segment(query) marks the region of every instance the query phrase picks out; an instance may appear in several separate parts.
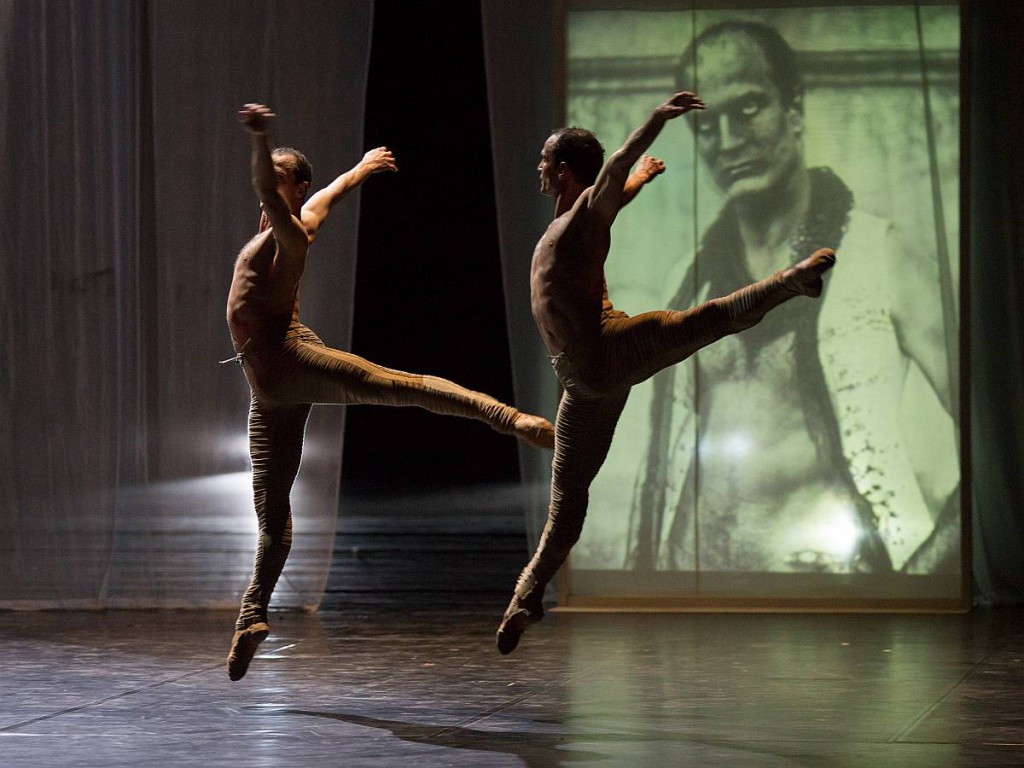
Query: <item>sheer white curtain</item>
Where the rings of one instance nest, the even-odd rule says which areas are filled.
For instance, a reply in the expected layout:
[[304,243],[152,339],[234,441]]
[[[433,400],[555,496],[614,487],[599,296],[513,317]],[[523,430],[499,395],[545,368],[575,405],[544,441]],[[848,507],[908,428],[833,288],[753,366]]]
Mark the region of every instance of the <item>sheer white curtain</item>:
[[[542,145],[560,120],[556,98],[557,36],[557,4],[541,0],[524,0],[515,3],[499,0],[481,0],[498,224],[504,279],[516,405],[527,412],[542,414],[554,420],[559,392],[544,349],[530,312],[529,269],[534,245],[551,221],[553,201],[539,194],[539,181],[536,170]],[[537,543],[547,515],[551,453],[520,448],[521,477],[528,490],[526,522],[530,547]]]
[[[233,354],[224,321],[224,305],[235,253],[257,228],[258,207],[249,185],[248,142],[233,113],[245,101],[264,101],[278,111],[273,140],[304,150],[314,164],[314,186],[325,183],[359,160],[373,1],[325,5],[314,2],[144,2],[3,0],[0,4],[0,146],[6,171],[0,183],[0,248],[0,465],[0,607],[234,606],[251,571],[255,535],[245,438],[248,390],[239,368],[216,363]],[[319,408],[310,420],[304,461],[293,497],[297,539],[274,604],[315,608],[325,583],[336,520],[343,409]],[[303,319],[335,347],[348,345],[358,212],[357,196],[337,207],[311,255],[303,288]]]

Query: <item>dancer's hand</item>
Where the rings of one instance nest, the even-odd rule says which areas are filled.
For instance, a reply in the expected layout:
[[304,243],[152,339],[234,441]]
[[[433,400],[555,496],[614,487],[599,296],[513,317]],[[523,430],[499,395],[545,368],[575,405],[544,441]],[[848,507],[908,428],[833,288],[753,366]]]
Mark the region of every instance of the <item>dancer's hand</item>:
[[395,159],[392,152],[385,147],[378,147],[367,152],[359,163],[369,174],[373,174],[385,171],[397,172],[398,170]]
[[244,104],[238,113],[239,119],[250,133],[257,134],[262,134],[267,132],[270,124],[276,116],[274,112],[268,107],[264,105],[255,103]]
[[703,101],[695,94],[691,92],[681,92],[674,95],[660,106],[656,108],[655,113],[667,120],[676,118],[692,110],[697,109],[701,110],[705,108]]
[[658,158],[644,154],[640,159],[634,172],[641,183],[647,183],[657,176],[665,172],[666,167],[663,161]]
[[665,171],[665,165],[663,161],[655,157],[647,155],[642,155],[635,168],[631,173],[624,184],[620,207],[623,207],[633,200],[643,186]]

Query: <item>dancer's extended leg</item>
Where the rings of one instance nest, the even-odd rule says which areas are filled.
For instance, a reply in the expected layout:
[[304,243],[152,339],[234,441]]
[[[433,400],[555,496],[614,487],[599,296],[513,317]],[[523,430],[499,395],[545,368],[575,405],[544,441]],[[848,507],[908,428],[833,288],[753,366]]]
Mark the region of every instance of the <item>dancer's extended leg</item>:
[[227,663],[230,680],[237,680],[244,676],[258,646],[270,632],[267,622],[269,602],[290,550],[292,538],[292,523],[289,495],[299,467],[305,425],[310,409],[308,404],[272,407],[253,396],[250,409],[249,434],[254,500],[259,528],[259,539],[252,580],[243,598]]
[[305,326],[294,326],[285,347],[287,362],[272,374],[272,398],[284,402],[296,402],[401,406],[417,406],[433,412],[483,421],[500,433],[513,435],[524,442],[540,447],[552,448],[554,444],[554,429],[546,419],[521,412],[483,393],[472,391],[440,377],[407,373],[377,365],[356,355],[327,347]]
[[512,653],[527,625],[538,622],[543,616],[542,600],[545,588],[562,565],[581,533],[588,504],[590,485],[607,456],[616,424],[626,402],[628,388],[602,394],[580,392],[578,387],[567,386],[562,398],[556,420],[557,441],[552,470],[551,496],[548,519],[533,557],[519,577],[514,594],[497,632],[497,645],[502,654]]
[[606,387],[631,386],[645,380],[666,367],[681,362],[702,348],[725,336],[741,332],[759,323],[770,310],[797,296],[819,296],[822,289],[822,275],[835,264],[835,253],[830,249],[821,249],[795,265],[721,298],[712,299],[694,308],[681,311],[653,311],[630,317],[611,319],[603,324],[599,350],[588,358],[585,374],[592,385]]

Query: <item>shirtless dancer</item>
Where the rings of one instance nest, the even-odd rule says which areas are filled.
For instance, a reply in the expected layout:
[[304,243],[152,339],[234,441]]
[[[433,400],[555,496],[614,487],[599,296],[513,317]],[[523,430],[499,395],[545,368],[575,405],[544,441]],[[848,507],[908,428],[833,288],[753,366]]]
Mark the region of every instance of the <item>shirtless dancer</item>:
[[[734,293],[686,311],[651,311],[632,317],[614,309],[607,296],[603,267],[611,242],[610,229],[620,209],[665,168],[659,159],[642,156],[668,121],[705,105],[696,95],[682,91],[660,105],[603,165],[603,149],[591,132],[578,128],[561,129],[546,140],[538,167],[542,192],[555,198],[555,218],[535,248],[530,274],[532,312],[564,390],[558,411],[549,516],[536,551],[518,579],[513,596],[497,632],[498,650],[505,655],[513,651],[526,627],[543,618],[543,592],[580,536],[588,502],[588,489],[606,457],[616,425],[631,387],[721,338],[757,324],[770,309],[798,295],[819,296],[822,288],[822,274],[836,262],[834,252],[824,248],[792,267]],[[637,171],[629,172],[639,159]]]
[[236,263],[227,304],[227,320],[234,347],[252,391],[249,430],[254,496],[260,534],[252,582],[244,595],[227,661],[229,679],[238,680],[245,674],[259,644],[268,636],[268,603],[291,546],[292,528],[289,494],[299,467],[305,423],[313,403],[418,406],[437,413],[477,419],[497,430],[539,447],[554,447],[553,427],[547,420],[520,412],[484,394],[470,391],[444,379],[389,370],[353,355],[326,347],[317,336],[298,321],[298,288],[308,250],[332,206],[376,172],[397,170],[392,153],[383,147],[367,152],[359,164],[305,201],[312,171],[306,158],[294,149],[280,148],[271,152],[267,130],[275,115],[265,105],[245,104],[238,116],[251,135],[253,185],[262,207],[258,234],[242,248]]

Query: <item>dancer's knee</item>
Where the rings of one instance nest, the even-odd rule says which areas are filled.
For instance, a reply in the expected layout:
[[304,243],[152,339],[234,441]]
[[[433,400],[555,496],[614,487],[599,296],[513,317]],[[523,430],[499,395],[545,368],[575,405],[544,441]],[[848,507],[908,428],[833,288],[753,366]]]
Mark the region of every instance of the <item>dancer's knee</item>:
[[565,554],[577,543],[581,535],[586,514],[588,496],[585,492],[576,496],[566,495],[551,507],[549,516],[550,521],[546,534],[550,547],[557,552]]
[[292,537],[290,532],[264,530],[260,535],[260,547],[265,550],[272,549],[280,556],[286,556],[290,551],[292,543]]
[[290,544],[292,529],[290,503],[287,495],[277,498],[268,495],[262,498],[256,497],[256,509],[261,535],[267,534],[273,543],[282,543],[287,539]]
[[581,532],[581,528],[571,528],[567,529],[559,528],[553,531],[549,541],[550,542],[549,549],[550,554],[556,558],[559,563],[563,562],[568,556],[572,549],[580,539]]

